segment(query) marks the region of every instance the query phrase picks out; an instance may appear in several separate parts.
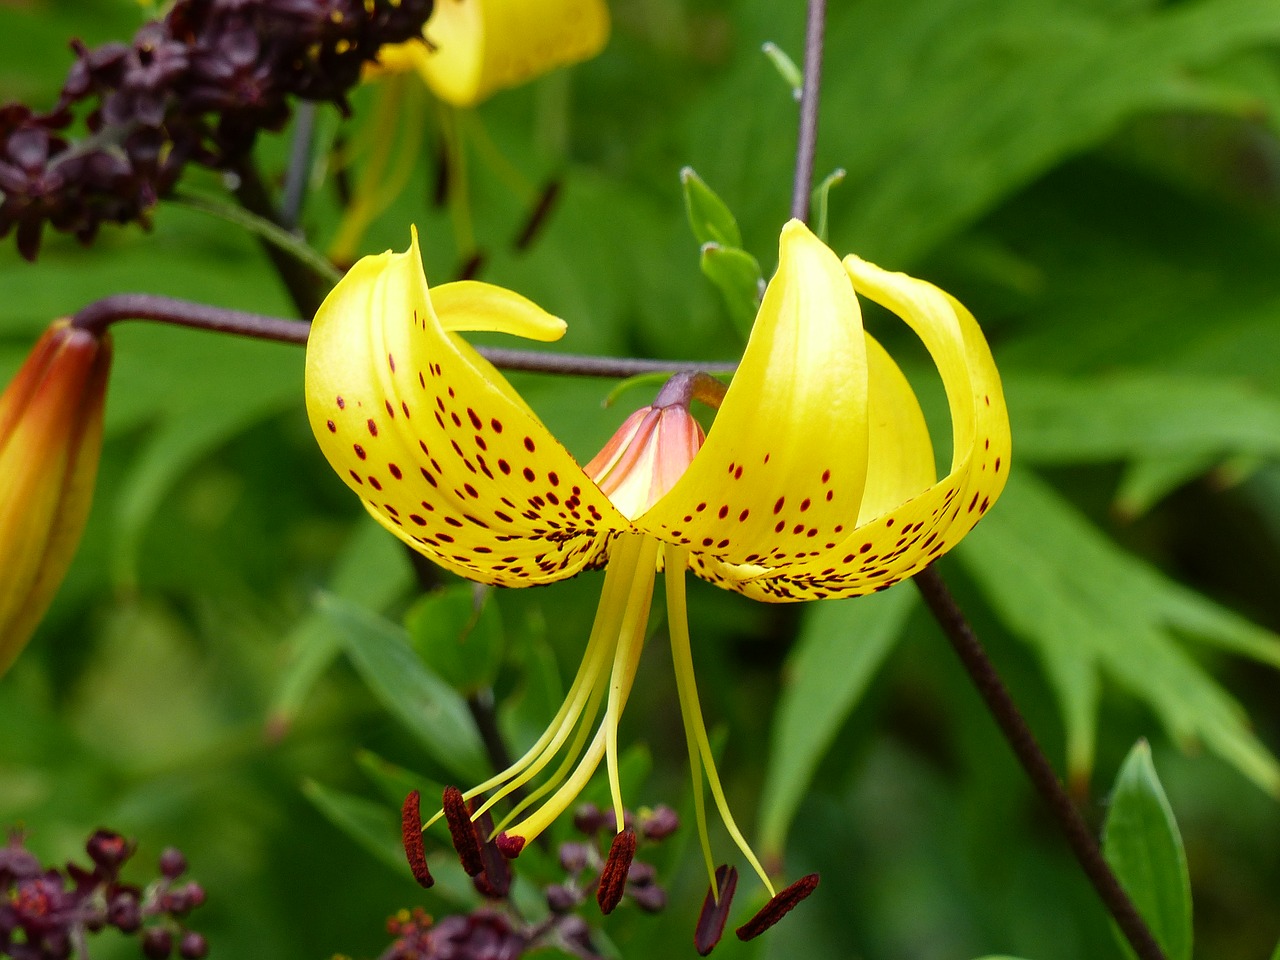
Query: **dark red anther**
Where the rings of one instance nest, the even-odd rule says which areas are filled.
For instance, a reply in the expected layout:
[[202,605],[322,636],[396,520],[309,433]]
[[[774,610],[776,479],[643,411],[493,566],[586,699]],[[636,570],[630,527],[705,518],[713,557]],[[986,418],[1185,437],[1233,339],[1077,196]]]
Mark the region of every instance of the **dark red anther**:
[[[488,899],[499,900],[505,899],[510,889],[512,877],[511,868],[495,842],[488,839],[492,834],[494,825],[492,816],[487,810],[472,823],[479,843],[483,865],[483,872],[472,879],[477,890]],[[475,807],[474,800],[470,806]]]
[[483,872],[484,868],[481,852],[481,845],[471,820],[467,805],[460,790],[454,786],[449,786],[443,791],[442,805],[454,848],[465,871],[469,876],[474,877]]
[[597,901],[603,914],[609,914],[618,906],[624,894],[629,870],[636,850],[636,835],[632,829],[626,829],[614,836],[608,856],[601,873],[597,893]]
[[501,831],[497,837],[495,842],[502,855],[509,860],[514,859],[519,856],[525,845],[526,838],[516,835],[511,835]]
[[721,865],[716,869],[715,880],[716,886],[714,890],[709,888],[704,901],[695,930],[694,939],[695,947],[700,956],[707,956],[721,939],[727,919],[737,882],[737,871],[732,865]]
[[766,905],[746,923],[736,929],[736,933],[740,940],[750,940],[758,936],[780,921],[789,912],[816,889],[820,879],[818,873],[813,873],[799,879],[770,899]]
[[415,880],[424,888],[430,888],[434,882],[427,864],[423,842],[420,812],[420,793],[415,789],[409,793],[402,806],[402,840],[408,862]]

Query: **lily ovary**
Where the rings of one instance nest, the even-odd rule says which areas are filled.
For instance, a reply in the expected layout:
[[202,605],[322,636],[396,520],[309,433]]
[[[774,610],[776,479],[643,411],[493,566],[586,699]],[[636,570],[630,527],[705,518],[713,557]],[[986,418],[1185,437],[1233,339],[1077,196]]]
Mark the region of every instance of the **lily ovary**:
[[4,556],[5,572],[0,581],[0,676],[5,672],[24,647],[53,598],[72,559],[88,517],[101,446],[104,402],[111,352],[108,339],[59,321],[47,329],[0,398],[0,555]]
[[[496,828],[502,849],[514,854],[566,810],[603,760],[607,767],[617,822],[623,823],[616,733],[643,648],[656,569],[664,570],[671,648],[694,785],[695,811],[712,888],[718,889],[701,790],[704,780],[732,839],[773,895],[773,886],[731,815],[717,774],[697,698],[685,605],[684,571],[757,599],[778,602],[867,594],[912,576],[957,543],[999,497],[1009,468],[1010,438],[1003,396],[987,344],[971,314],[931,284],[850,257],[842,261],[802,224],[792,220],[781,232],[778,269],[766,289],[744,356],[704,439],[685,402],[658,401],[633,415],[584,471],[500,374],[457,335],[462,330],[497,330],[543,340],[557,339],[565,324],[512,292],[477,282],[446,284],[428,292],[415,241],[407,253],[364,258],[334,290],[314,319],[307,356],[307,399],[312,427],[330,463],[381,524],[416,550],[463,577],[498,586],[542,585],[608,562],[600,603],[576,678],[547,730],[516,764],[465,793],[467,801],[485,795],[475,817],[511,792],[538,782]],[[946,391],[952,423],[951,466],[940,479],[923,414],[908,380],[863,325],[858,296],[877,302],[906,322],[931,354]],[[779,916],[817,881],[775,895],[771,916]],[[769,924],[752,921],[739,932],[752,935]]]

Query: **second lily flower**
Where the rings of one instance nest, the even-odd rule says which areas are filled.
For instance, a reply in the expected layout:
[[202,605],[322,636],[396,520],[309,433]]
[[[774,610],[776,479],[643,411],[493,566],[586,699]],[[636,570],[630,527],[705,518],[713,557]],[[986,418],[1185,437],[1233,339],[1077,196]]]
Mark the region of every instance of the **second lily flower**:
[[[729,833],[772,894],[773,886],[732,817],[719,781],[698,702],[685,606],[684,571],[766,602],[848,597],[880,590],[916,573],[960,541],[999,496],[1009,468],[1010,436],[1001,386],[987,344],[969,311],[932,285],[849,256],[843,262],[802,224],[792,220],[782,230],[778,271],[767,287],[743,360],[705,438],[688,411],[688,391],[666,390],[652,406],[634,414],[585,470],[556,440],[501,375],[456,334],[466,330],[497,330],[548,341],[561,335],[565,324],[509,291],[479,283],[446,284],[428,292],[417,249],[364,258],[335,289],[314,319],[307,359],[307,400],[313,430],[333,467],[386,529],[445,568],[470,579],[499,586],[530,586],[567,578],[608,560],[602,596],[583,660],[563,705],[542,737],[513,766],[466,793],[466,799],[487,795],[475,816],[537,777],[541,782],[498,826],[502,848],[513,855],[567,809],[601,762],[606,763],[617,821],[623,823],[616,734],[643,646],[656,569],[664,569],[671,646],[695,789],[696,814],[712,887],[717,887],[702,798],[703,777]],[[862,325],[858,294],[889,308],[915,331],[934,360],[948,396],[952,422],[951,469],[938,480],[930,438],[917,399],[897,365]]]

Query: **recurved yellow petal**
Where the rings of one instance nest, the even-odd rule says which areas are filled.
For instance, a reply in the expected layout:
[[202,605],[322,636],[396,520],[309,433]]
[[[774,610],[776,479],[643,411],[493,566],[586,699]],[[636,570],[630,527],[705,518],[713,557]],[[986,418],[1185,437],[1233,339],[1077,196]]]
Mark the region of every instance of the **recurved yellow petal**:
[[[307,349],[306,392],[311,425],[330,463],[386,528],[437,563],[473,580],[504,586],[533,585],[573,575],[599,555],[607,534],[628,524],[495,369],[443,325],[423,275],[415,237],[407,253],[364,257],[333,290],[315,317]],[[457,310],[454,320],[479,329],[482,312],[465,306],[481,304],[494,309],[489,330],[528,327],[532,308],[524,301],[471,287],[441,298]],[[533,325],[545,332],[555,325],[541,319]]]
[[433,287],[430,295],[432,304],[443,328],[448,331],[490,331],[510,334],[547,343],[560,339],[567,329],[563,320],[548,313],[536,304],[519,294],[497,285],[474,281],[456,281]]
[[917,573],[956,543],[971,529],[1001,493],[1008,473],[1011,447],[1008,420],[999,378],[987,344],[973,316],[949,295],[930,284],[899,273],[891,273],[853,256],[844,261],[856,291],[896,313],[918,334],[931,355],[944,382],[952,415],[954,453],[950,473],[917,495],[873,517],[864,514],[857,529],[831,549],[785,571],[769,571],[731,587],[766,601],[851,596],[875,591]]
[[868,393],[867,348],[857,301],[840,260],[799,221],[790,221],[782,231],[779,268],[768,287],[742,361],[697,458],[674,488],[635,523],[638,529],[691,550],[694,570],[714,578],[698,560],[706,552],[727,564],[782,570],[834,546],[855,526],[866,482],[868,441],[867,411]]
[[554,69],[593,57],[604,47],[609,35],[609,14],[604,0],[543,0],[534,4],[528,0],[440,0],[424,30],[429,46],[420,44],[406,51],[428,86],[444,101],[462,107],[474,105],[499,90],[518,85]]

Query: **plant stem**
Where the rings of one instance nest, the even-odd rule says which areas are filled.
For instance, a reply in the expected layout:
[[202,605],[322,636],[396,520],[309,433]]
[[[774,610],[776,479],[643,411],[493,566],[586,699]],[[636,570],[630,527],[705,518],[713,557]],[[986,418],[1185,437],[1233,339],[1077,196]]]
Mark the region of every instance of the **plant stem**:
[[[260,243],[285,287],[300,317],[310,319],[322,302],[325,292],[311,271],[276,246],[260,238]],[[246,160],[236,171],[238,182],[233,191],[237,200],[247,211],[279,225],[279,215],[267,189],[251,160]]]
[[[126,320],[143,320],[305,346],[310,328],[309,322],[252,313],[151,294],[116,294],[88,304],[73,315],[72,322],[75,326],[101,334],[114,322]],[[477,350],[496,366],[504,369],[578,376],[621,378],[647,373],[731,372],[737,367],[733,361],[709,362],[604,357],[481,347]]]
[[807,223],[809,219],[818,127],[819,101],[826,12],[826,0],[809,0],[807,8],[804,59],[795,170],[791,209],[791,216]]
[[[933,564],[913,578],[930,611],[952,645],[1026,773],[1059,824],[1084,873],[1140,960],[1165,960],[1163,952],[1106,861],[1087,824],[1080,815],[939,572]],[[804,72],[791,216],[808,221],[816,141],[826,0],[808,0]]]
[[913,578],[929,609],[953,647],[1004,736],[1039,794],[1059,824],[1080,866],[1140,960],[1165,960],[1164,953],[1106,861],[1090,829],[1073,803],[973,630],[938,571],[933,564]]

